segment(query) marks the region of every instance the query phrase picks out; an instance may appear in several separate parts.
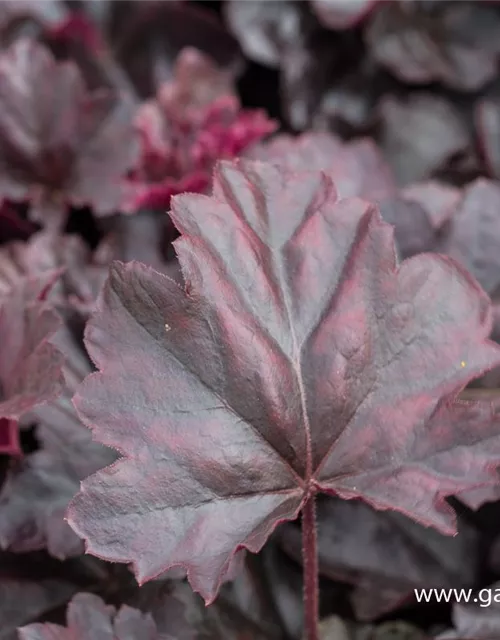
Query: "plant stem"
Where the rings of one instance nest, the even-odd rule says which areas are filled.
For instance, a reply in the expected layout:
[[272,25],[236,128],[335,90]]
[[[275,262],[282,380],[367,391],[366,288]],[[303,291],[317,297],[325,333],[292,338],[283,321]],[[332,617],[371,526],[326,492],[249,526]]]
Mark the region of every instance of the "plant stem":
[[303,590],[304,612],[304,628],[306,640],[319,640],[318,626],[319,618],[318,562],[317,553],[317,533],[315,499],[314,493],[307,500],[302,512],[302,544],[303,566]]

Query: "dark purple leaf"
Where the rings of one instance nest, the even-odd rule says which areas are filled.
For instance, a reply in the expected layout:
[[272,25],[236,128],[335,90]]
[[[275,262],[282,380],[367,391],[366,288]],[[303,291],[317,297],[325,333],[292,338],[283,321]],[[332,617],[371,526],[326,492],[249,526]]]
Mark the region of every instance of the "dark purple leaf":
[[114,264],[97,313],[87,326],[86,346],[99,371],[85,380],[74,400],[82,420],[93,428],[95,439],[122,452],[124,458],[84,482],[68,513],[69,523],[87,543],[90,553],[110,560],[133,563],[137,578],[142,583],[178,564],[186,568],[191,586],[210,602],[215,598],[235,550],[259,551],[279,522],[296,518],[310,492],[328,492],[347,499],[360,497],[379,509],[394,509],[450,534],[455,530],[454,513],[443,498],[490,481],[500,450],[496,423],[478,418],[491,415],[491,407],[452,401],[469,381],[500,362],[499,347],[487,340],[491,327],[490,301],[470,275],[445,256],[421,255],[396,265],[392,232],[373,206],[359,199],[338,199],[331,180],[322,172],[296,173],[266,163],[221,163],[215,174],[213,197],[189,194],[174,198],[171,216],[183,236],[175,242],[188,292],[168,278],[138,263]]
[[63,363],[61,353],[49,342],[61,325],[59,318],[46,304],[36,301],[26,302],[26,292],[21,287],[0,298],[0,335],[2,335],[2,349],[0,355],[0,419],[0,433],[1,451],[5,453],[20,453],[15,424],[23,415],[32,410],[38,405],[53,399],[60,393],[62,381],[61,369]]
[[44,224],[62,225],[67,205],[81,206],[90,205],[97,216],[116,212],[122,197],[122,178],[133,161],[135,150],[130,119],[125,109],[118,107],[110,111],[109,93],[101,92],[88,93],[78,68],[72,62],[56,63],[48,51],[34,41],[20,40],[0,57],[0,195],[15,201],[31,200],[31,218]]
[[[412,599],[414,588],[458,588],[473,585],[478,558],[477,549],[478,537],[471,528],[461,523],[459,536],[449,538],[430,528],[424,528],[400,514],[393,512],[379,512],[358,501],[346,501],[328,499],[318,504],[319,572],[326,577],[351,583],[355,586],[352,597],[358,619],[369,620],[379,617],[401,603]],[[279,538],[284,547],[297,561],[301,561],[301,529],[293,525],[284,525],[279,531]]]
[[338,30],[353,28],[364,19],[375,7],[379,0],[310,0],[312,7],[322,24],[329,28]]
[[386,3],[375,11],[366,31],[366,38],[371,54],[376,61],[387,68],[396,76],[407,83],[427,84],[436,80],[452,88],[467,91],[477,91],[496,76],[498,45],[492,50],[493,37],[485,43],[489,33],[498,34],[500,19],[498,13],[484,7],[477,7],[475,3],[437,3],[433,6],[402,1]]
[[470,136],[458,110],[449,101],[429,93],[412,94],[406,101],[387,96],[381,104],[381,115],[383,123],[382,146],[387,159],[401,185],[405,185],[431,177],[439,170],[445,168],[454,157],[467,151],[470,143]]
[[10,471],[0,492],[0,546],[15,552],[25,552],[46,548],[51,555],[61,559],[80,554],[83,550],[83,543],[74,533],[63,518],[69,502],[77,492],[81,480],[114,461],[114,453],[101,445],[92,441],[90,432],[79,421],[70,400],[78,384],[92,369],[86,356],[74,342],[66,328],[62,328],[54,340],[65,357],[63,372],[66,384],[63,393],[56,399],[32,411],[31,416],[38,421],[37,437],[40,441],[40,449],[24,458],[22,462]]

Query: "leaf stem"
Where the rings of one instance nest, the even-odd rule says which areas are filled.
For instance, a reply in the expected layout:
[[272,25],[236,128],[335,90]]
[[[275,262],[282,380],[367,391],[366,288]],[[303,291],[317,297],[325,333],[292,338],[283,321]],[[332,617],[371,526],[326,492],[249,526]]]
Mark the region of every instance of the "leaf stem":
[[306,640],[319,640],[318,626],[319,620],[319,604],[318,571],[317,543],[316,507],[314,494],[310,494],[304,506],[302,513],[302,545],[303,567],[303,591],[304,613],[304,636]]

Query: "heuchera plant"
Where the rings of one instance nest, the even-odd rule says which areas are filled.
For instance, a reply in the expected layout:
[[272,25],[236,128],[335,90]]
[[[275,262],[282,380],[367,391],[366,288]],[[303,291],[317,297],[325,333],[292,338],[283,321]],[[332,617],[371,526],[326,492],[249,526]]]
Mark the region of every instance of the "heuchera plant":
[[[322,172],[296,173],[264,163],[221,163],[216,170],[212,196],[179,195],[173,199],[171,217],[182,235],[175,243],[187,288],[183,289],[168,278],[140,264],[113,264],[95,315],[86,327],[86,346],[99,371],[85,379],[75,398],[76,410],[98,440],[122,453],[122,459],[84,482],[69,511],[69,523],[86,541],[89,552],[109,560],[133,563],[136,578],[143,583],[178,565],[185,567],[191,585],[209,603],[214,600],[236,550],[259,551],[278,524],[302,514],[305,626],[307,640],[317,640],[318,606],[315,495],[323,492],[349,499],[360,497],[378,509],[394,509],[448,533],[454,532],[454,514],[443,498],[489,481],[500,451],[499,429],[491,409],[456,400],[457,394],[469,381],[500,362],[499,348],[487,339],[492,324],[489,298],[459,264],[439,255],[420,255],[397,265],[392,228],[382,221],[376,208],[361,199],[338,199],[333,182]],[[478,410],[491,418],[481,421]],[[446,299],[436,292],[448,290]]]
[[500,15],[499,3],[347,0],[85,2],[0,0],[0,515],[0,640],[498,640],[500,636],[500,185],[498,70]]

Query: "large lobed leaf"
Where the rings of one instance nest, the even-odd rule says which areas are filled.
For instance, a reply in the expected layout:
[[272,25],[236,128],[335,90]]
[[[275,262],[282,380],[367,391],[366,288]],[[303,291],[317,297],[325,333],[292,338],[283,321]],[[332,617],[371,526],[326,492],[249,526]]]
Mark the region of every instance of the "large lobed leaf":
[[355,198],[338,200],[331,179],[321,172],[299,173],[265,163],[221,163],[216,171],[212,197],[189,194],[174,198],[172,218],[183,236],[175,242],[186,283],[186,292],[168,278],[140,264],[115,264],[102,294],[99,311],[87,326],[86,345],[99,371],[86,379],[74,401],[83,421],[94,429],[95,439],[120,451],[125,457],[84,482],[67,515],[72,528],[86,540],[89,552],[113,561],[132,562],[141,583],[178,564],[186,568],[191,585],[208,601],[213,600],[237,548],[258,552],[279,522],[296,518],[308,496],[321,491],[347,498],[360,497],[379,509],[394,509],[450,534],[455,530],[455,515],[443,497],[489,481],[499,458],[500,441],[490,406],[453,401],[455,394],[473,378],[500,362],[500,349],[487,339],[491,326],[490,300],[471,276],[446,256],[420,255],[397,265],[392,233],[373,205]]

